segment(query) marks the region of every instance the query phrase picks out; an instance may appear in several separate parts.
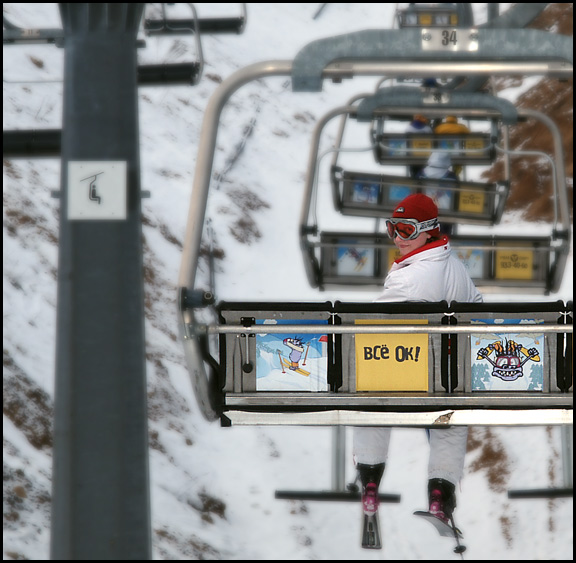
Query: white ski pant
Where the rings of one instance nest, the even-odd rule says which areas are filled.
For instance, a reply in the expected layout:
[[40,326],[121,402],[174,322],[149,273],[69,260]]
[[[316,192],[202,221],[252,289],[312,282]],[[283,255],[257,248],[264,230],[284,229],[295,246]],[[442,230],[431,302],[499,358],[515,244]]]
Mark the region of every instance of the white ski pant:
[[[428,469],[428,479],[441,478],[456,484],[462,479],[468,432],[467,427],[452,427],[450,428],[429,430],[430,451]],[[356,463],[372,465],[386,462],[392,428],[376,427],[355,427],[353,434],[353,454]]]

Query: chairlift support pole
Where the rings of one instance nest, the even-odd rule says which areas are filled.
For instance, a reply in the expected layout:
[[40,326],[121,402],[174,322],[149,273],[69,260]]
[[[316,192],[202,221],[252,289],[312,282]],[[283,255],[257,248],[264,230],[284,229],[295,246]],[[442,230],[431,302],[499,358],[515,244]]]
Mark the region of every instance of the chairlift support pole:
[[332,429],[332,489],[338,491],[345,491],[345,472],[346,450],[346,427],[337,426]]
[[[65,68],[62,146],[62,190],[59,253],[52,516],[51,559],[56,560],[151,560],[151,548],[145,358],[141,207],[138,129],[136,38],[145,4],[63,4],[59,4],[65,35]],[[85,177],[98,179],[89,188]]]

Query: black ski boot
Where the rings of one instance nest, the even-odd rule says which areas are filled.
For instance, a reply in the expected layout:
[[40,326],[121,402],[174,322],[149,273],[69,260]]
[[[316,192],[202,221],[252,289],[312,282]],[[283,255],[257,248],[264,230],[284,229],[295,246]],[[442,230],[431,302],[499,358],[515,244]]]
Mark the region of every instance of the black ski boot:
[[385,465],[384,463],[372,465],[359,463],[356,466],[360,479],[363,489],[370,483],[375,484],[377,488],[380,483],[384,471]]
[[362,487],[363,524],[362,539],[362,547],[368,549],[381,549],[382,545],[378,515],[379,500],[378,495],[378,489],[384,470],[384,464],[368,465],[359,463],[357,466]]
[[379,503],[378,494],[378,489],[383,473],[385,465],[381,464],[371,465],[358,463],[357,468],[362,486],[362,501],[365,513],[367,514],[377,512]]
[[429,508],[429,512],[439,518],[446,523],[449,523],[456,504],[455,485],[449,481],[442,479],[435,478],[429,480],[428,485]]

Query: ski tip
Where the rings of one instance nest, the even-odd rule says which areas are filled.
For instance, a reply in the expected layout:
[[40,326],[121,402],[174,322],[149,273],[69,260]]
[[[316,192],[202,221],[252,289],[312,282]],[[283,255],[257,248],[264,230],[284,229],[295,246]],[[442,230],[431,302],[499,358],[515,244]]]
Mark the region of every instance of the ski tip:
[[412,514],[422,517],[433,525],[442,536],[450,537],[456,535],[459,539],[463,539],[463,534],[458,528],[446,522],[442,519],[431,513],[427,511],[416,511]]

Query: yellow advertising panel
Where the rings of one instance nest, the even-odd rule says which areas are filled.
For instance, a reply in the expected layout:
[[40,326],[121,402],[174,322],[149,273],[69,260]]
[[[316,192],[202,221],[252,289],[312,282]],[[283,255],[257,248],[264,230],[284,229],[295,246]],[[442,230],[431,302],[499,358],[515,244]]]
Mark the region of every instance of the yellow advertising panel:
[[432,14],[430,13],[424,13],[419,15],[419,24],[422,26],[431,26],[433,21]]
[[[428,391],[428,334],[356,334],[355,338],[356,352],[356,391]],[[381,320],[371,320],[356,320],[356,324],[427,324],[427,319]]]
[[427,139],[415,138],[411,139],[412,155],[421,157],[430,155],[432,148],[432,139]]
[[467,152],[466,151],[467,156],[480,158],[485,156],[485,151],[481,149],[485,149],[485,140],[481,137],[467,137],[464,142],[464,146]]
[[462,191],[459,197],[458,210],[463,212],[476,213],[481,214],[484,210],[485,198],[485,194],[477,191]]
[[531,248],[524,250],[497,250],[495,253],[495,279],[502,279],[529,280],[533,279],[534,256],[534,252]]

